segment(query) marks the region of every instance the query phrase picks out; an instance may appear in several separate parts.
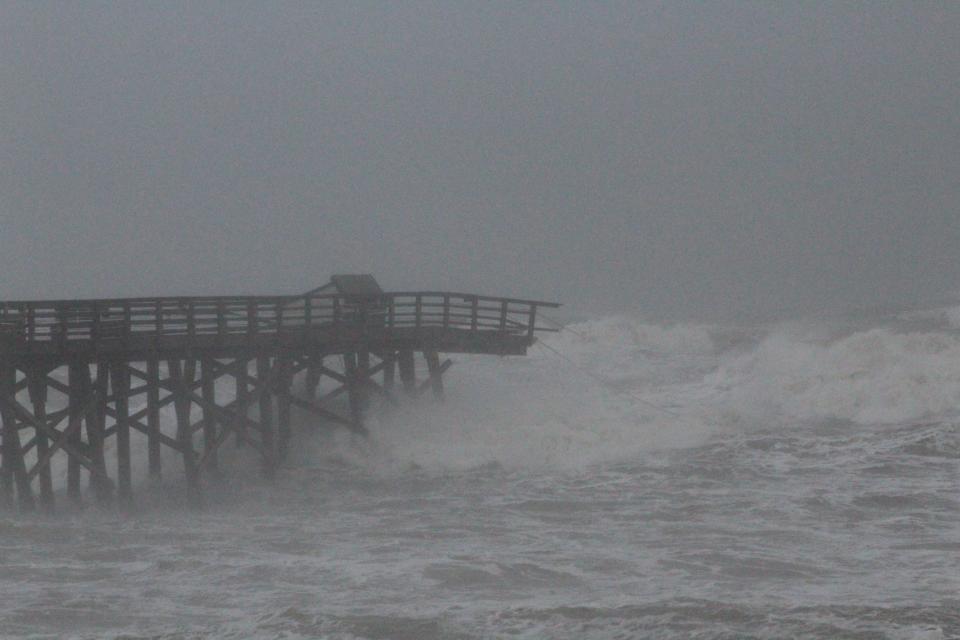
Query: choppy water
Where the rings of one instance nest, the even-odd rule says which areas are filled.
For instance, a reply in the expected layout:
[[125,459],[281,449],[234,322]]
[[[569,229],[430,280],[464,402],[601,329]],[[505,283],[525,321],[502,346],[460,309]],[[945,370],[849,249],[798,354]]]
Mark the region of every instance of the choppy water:
[[370,442],[355,441],[343,434],[300,435],[289,467],[270,488],[238,471],[246,453],[237,451],[202,514],[179,505],[173,477],[164,488],[140,488],[149,497],[142,513],[126,518],[93,510],[55,518],[0,520],[0,637],[99,638],[775,638],[960,638],[960,338],[956,310],[942,309],[867,322],[744,328],[694,326],[658,327],[621,317],[582,323],[546,342],[575,363],[536,348],[527,359],[460,358],[448,377],[448,401],[441,407],[421,406],[375,415]]

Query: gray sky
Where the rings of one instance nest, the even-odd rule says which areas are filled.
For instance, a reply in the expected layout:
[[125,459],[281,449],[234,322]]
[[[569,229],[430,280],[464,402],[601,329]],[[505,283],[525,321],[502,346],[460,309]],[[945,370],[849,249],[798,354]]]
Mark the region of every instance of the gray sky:
[[960,291],[960,2],[766,3],[287,3],[283,2],[3,3],[0,15],[0,299],[172,294],[297,292],[318,285],[332,272],[371,271],[390,288],[445,288],[558,299],[576,309],[639,310],[652,317],[725,318],[861,306]]

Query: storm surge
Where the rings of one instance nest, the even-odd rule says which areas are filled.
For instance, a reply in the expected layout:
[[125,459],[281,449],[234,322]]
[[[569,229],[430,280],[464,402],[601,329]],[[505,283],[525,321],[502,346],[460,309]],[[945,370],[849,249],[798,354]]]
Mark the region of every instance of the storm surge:
[[[56,519],[34,518],[0,525],[0,589],[6,596],[0,627],[11,635],[82,638],[390,638],[857,637],[937,639],[960,635],[957,479],[960,475],[960,338],[952,308],[865,319],[811,320],[772,325],[653,324],[625,314],[575,323],[532,348],[527,358],[454,357],[442,404],[431,399],[369,406],[370,437],[358,437],[298,413],[292,452],[273,484],[259,479],[255,451],[225,446],[221,475],[210,475],[204,511],[192,511],[179,500],[176,472],[155,488],[143,512],[124,517],[91,508]],[[180,469],[170,457],[163,469]]]
[[960,315],[960,309],[951,308],[925,313],[944,321],[911,328],[911,314],[874,323],[815,320],[756,326],[727,326],[700,324],[658,325],[625,314],[572,324],[536,343],[527,358],[492,360],[460,355],[449,379],[447,401],[439,406],[426,403],[373,411],[371,425],[374,437],[359,447],[356,438],[334,438],[336,452],[377,472],[415,468],[436,471],[495,465],[513,469],[580,469],[596,464],[621,462],[646,453],[695,446],[742,431],[850,423],[878,428],[952,419],[960,412],[960,333],[953,319]]

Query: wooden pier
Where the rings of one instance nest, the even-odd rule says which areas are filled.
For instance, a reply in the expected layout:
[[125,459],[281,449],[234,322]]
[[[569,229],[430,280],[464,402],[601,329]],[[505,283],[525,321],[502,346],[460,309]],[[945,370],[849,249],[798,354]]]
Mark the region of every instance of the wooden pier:
[[[291,445],[291,407],[363,435],[363,413],[373,394],[395,404],[428,391],[441,399],[444,373],[452,363],[439,355],[453,353],[523,355],[544,327],[537,326],[537,308],[559,306],[554,303],[447,292],[383,292],[370,275],[334,276],[329,284],[299,296],[137,298],[93,300],[0,302],[0,503],[22,511],[53,510],[58,492],[77,505],[89,494],[98,503],[132,507],[135,471],[160,479],[163,446],[180,456],[188,490],[199,501],[203,476],[218,469],[218,450],[228,440],[257,452],[265,476],[272,478]],[[133,470],[131,432],[145,435],[147,469]],[[66,461],[65,487],[55,487],[51,464],[56,459]],[[420,353],[428,374],[418,381],[414,359]],[[173,405],[174,425],[161,421],[161,408]],[[322,379],[333,381],[334,387],[317,396]],[[295,391],[294,377],[302,381]]]

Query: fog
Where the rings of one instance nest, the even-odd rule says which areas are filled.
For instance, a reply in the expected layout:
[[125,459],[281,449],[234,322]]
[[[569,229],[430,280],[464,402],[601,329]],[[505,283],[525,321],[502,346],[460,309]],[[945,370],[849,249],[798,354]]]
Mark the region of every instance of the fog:
[[763,318],[911,301],[960,291],[960,184],[960,5],[949,3],[449,3],[4,3],[0,11],[0,299],[211,293],[293,293],[314,287],[335,272],[372,272],[389,288],[443,288],[561,300],[574,312],[632,310],[653,318]]

